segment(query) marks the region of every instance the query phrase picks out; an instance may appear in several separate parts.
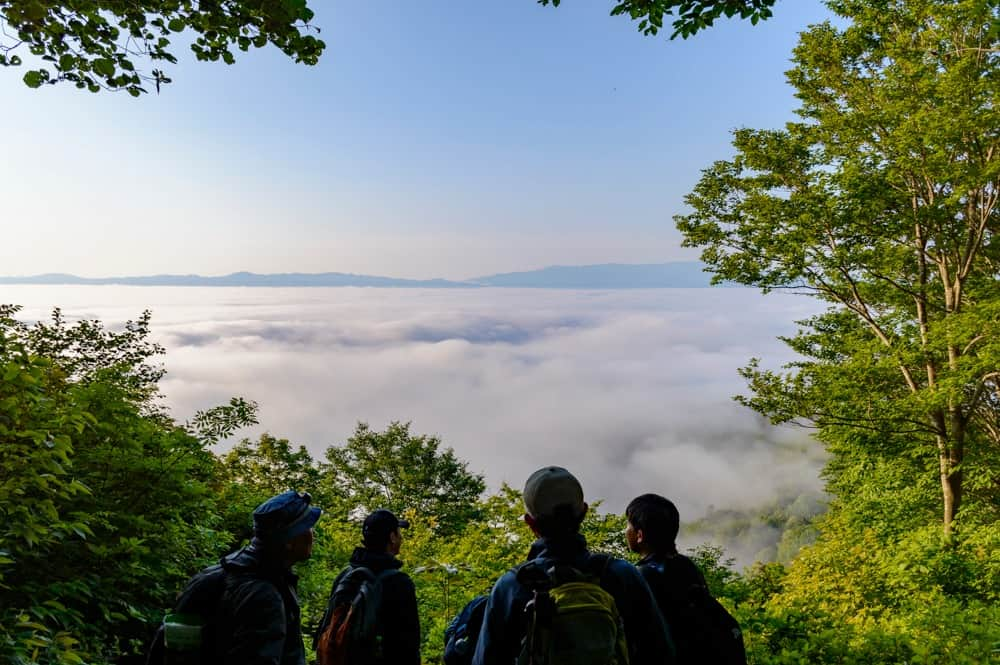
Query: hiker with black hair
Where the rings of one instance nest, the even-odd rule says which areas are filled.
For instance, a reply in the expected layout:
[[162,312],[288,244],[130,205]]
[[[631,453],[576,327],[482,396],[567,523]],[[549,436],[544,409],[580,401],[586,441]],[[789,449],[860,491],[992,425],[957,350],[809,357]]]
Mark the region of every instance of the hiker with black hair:
[[305,654],[300,625],[300,609],[296,592],[297,578],[291,567],[311,557],[314,539],[313,527],[323,511],[312,505],[309,493],[288,491],[268,499],[253,511],[253,537],[249,545],[221,559],[219,563],[205,569],[192,578],[181,593],[172,612],[167,615],[150,649],[147,662],[153,665],[175,662],[220,665],[305,665]]
[[746,658],[742,635],[738,623],[711,594],[702,573],[688,557],[678,553],[675,543],[679,528],[679,512],[671,501],[657,494],[644,494],[634,499],[626,509],[627,526],[625,536],[628,547],[642,557],[637,566],[653,592],[661,612],[670,627],[677,650],[677,660],[680,665],[708,663],[723,665],[745,665]]
[[565,468],[551,466],[540,469],[529,477],[524,488],[525,522],[538,539],[532,544],[525,563],[504,574],[495,584],[486,605],[485,616],[472,661],[473,665],[510,665],[514,663],[572,663],[576,665],[672,664],[674,651],[669,633],[647,584],[634,566],[623,560],[590,552],[579,528],[588,509],[580,482]]
[[370,665],[420,665],[421,634],[414,583],[408,575],[400,571],[403,564],[398,558],[403,538],[401,530],[410,527],[407,520],[398,518],[389,510],[379,509],[367,516],[362,527],[362,546],[355,549],[348,565],[334,581],[326,613],[318,629],[314,643],[319,664]]

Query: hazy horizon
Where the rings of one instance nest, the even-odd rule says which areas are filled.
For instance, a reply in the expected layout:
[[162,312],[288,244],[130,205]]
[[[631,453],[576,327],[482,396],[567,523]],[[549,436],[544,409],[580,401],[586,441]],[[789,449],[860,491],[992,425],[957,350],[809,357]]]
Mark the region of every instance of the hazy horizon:
[[170,273],[151,275],[122,275],[98,276],[63,273],[47,273],[32,275],[0,275],[0,285],[28,284],[47,285],[93,285],[251,287],[342,287],[425,288],[472,288],[491,287],[514,288],[599,289],[672,288],[710,287],[712,277],[700,261],[677,261],[653,264],[630,264],[612,263],[572,266],[550,266],[528,271],[504,272],[488,275],[481,274],[460,280],[448,280],[436,277],[409,279],[389,276],[330,271],[315,273],[257,273],[246,271],[217,275]]
[[[56,270],[33,273],[3,273],[0,277],[11,278],[20,278],[53,275],[65,275],[89,279],[101,279],[131,277],[162,276],[190,276],[215,277],[246,273],[262,275],[291,274],[345,274],[371,276],[376,276],[374,272],[356,272],[340,270],[334,265],[328,268],[311,271],[301,271],[291,270],[275,272],[261,272],[249,269],[241,269],[230,271],[187,272],[178,270],[153,273],[116,274],[112,273],[94,274],[93,272],[84,274],[62,270]],[[457,278],[443,278],[435,274],[429,274],[412,277],[406,277],[396,274],[379,273],[377,275],[397,279],[427,280],[438,279],[452,279],[456,281],[466,281],[489,276],[535,272],[556,268],[588,268],[610,266],[625,266],[629,267],[675,265],[704,265],[699,260],[688,258],[662,261],[640,262],[601,261],[587,264],[549,264],[515,270],[501,270],[491,273],[480,272]]]

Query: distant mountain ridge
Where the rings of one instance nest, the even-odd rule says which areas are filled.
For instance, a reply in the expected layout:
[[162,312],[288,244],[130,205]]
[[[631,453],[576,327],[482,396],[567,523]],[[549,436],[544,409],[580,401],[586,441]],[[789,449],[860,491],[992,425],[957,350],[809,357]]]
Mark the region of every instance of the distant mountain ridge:
[[666,288],[702,288],[710,286],[710,276],[699,262],[674,262],[658,264],[604,264],[580,266],[553,266],[531,271],[494,274],[462,281],[441,279],[419,280],[336,272],[263,274],[248,272],[238,272],[220,276],[182,275],[165,274],[146,276],[101,277],[84,277],[61,273],[0,277],[0,284],[170,286],[281,287],[347,287],[412,288],[483,288],[609,289]]
[[594,289],[675,288],[701,288],[710,286],[711,275],[703,271],[703,265],[699,262],[674,262],[657,264],[603,264],[580,266],[552,266],[532,271],[503,273],[472,279],[467,281],[483,286],[517,288]]

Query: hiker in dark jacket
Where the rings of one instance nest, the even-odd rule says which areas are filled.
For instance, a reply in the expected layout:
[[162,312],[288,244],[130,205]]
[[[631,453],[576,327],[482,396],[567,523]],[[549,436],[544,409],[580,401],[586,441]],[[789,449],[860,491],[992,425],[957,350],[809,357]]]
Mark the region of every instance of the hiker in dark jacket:
[[736,621],[723,610],[712,597],[702,573],[690,559],[677,551],[675,542],[679,527],[679,514],[675,505],[664,497],[654,494],[644,494],[634,499],[626,509],[627,526],[625,536],[628,547],[642,557],[637,566],[647,582],[670,629],[677,649],[677,660],[680,665],[694,665],[707,662],[719,665],[741,665],[746,663],[742,634]]
[[313,528],[321,513],[321,509],[311,506],[309,494],[290,491],[271,498],[253,512],[254,536],[249,546],[226,557],[224,565],[228,571],[217,617],[215,661],[221,665],[305,665],[305,655],[300,626],[300,612],[296,592],[297,576],[291,571],[291,566],[312,556]]
[[[582,487],[570,472],[560,467],[544,467],[530,476],[524,489],[525,522],[538,538],[531,546],[527,559],[568,564],[579,570],[585,570],[591,555],[579,528],[588,507],[584,501]],[[604,569],[599,585],[613,597],[623,623],[632,665],[672,664],[674,651],[669,633],[646,583],[635,567],[623,560],[611,558]],[[472,665],[509,665],[515,662],[522,648],[522,641],[528,629],[524,610],[533,593],[518,582],[515,571],[508,571],[495,584],[488,600],[483,624],[472,661]]]
[[409,528],[409,521],[397,518],[390,510],[380,509],[370,514],[365,520],[362,528],[363,546],[355,549],[348,565],[338,576],[333,585],[334,590],[351,568],[366,567],[376,575],[388,570],[397,571],[381,577],[377,618],[378,632],[382,637],[382,659],[374,665],[420,665],[421,659],[420,651],[421,639],[419,618],[414,584],[409,576],[399,570],[403,564],[397,557],[401,549],[402,537],[401,529]]

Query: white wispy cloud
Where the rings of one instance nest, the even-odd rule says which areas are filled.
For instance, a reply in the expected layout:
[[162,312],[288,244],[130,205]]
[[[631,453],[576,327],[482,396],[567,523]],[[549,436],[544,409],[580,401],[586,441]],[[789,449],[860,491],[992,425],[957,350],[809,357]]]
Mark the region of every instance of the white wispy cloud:
[[26,318],[42,316],[51,305],[61,304],[69,316],[97,316],[113,324],[152,308],[156,337],[168,347],[163,395],[179,419],[239,394],[260,402],[261,428],[307,446],[318,457],[328,445],[343,442],[362,419],[379,429],[392,420],[412,421],[414,432],[437,434],[495,487],[503,480],[517,486],[539,465],[561,464],[578,474],[590,499],[603,498],[608,509],[620,511],[635,494],[655,490],[676,500],[685,520],[700,517],[709,509],[741,508],[765,503],[787,493],[818,490],[821,457],[801,432],[774,429],[730,399],[744,388],[736,369],[758,355],[774,366],[791,356],[775,336],[793,331],[793,321],[811,313],[815,305],[802,298],[729,289],[582,292],[499,290],[266,289],[101,287],[11,287],[5,298],[27,305]]

